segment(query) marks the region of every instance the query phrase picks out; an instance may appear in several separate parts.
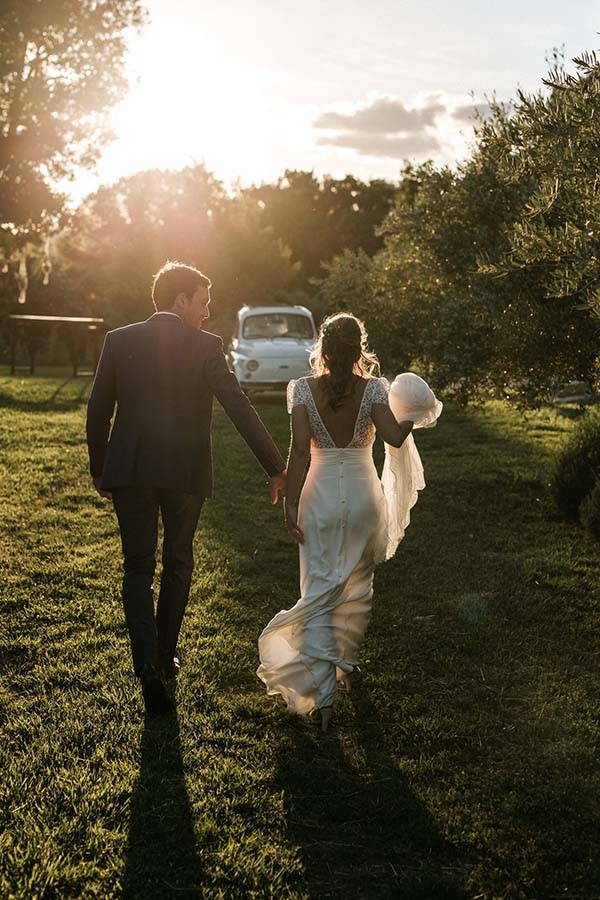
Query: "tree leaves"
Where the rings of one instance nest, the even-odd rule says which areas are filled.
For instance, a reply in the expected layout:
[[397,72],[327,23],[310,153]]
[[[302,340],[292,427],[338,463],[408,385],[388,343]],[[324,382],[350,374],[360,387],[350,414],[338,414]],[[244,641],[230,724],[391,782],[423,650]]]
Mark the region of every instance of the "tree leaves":
[[56,190],[58,180],[72,177],[76,167],[93,165],[109,135],[106,113],[123,93],[127,84],[122,74],[127,29],[141,26],[145,17],[139,0],[46,0],[42,3],[23,3],[18,0],[4,0],[0,14],[0,205],[2,212],[0,228],[18,230],[25,240],[31,240],[37,231],[62,211],[65,199]]
[[[557,58],[547,80],[550,92],[529,95],[519,90],[514,105],[490,104],[491,116],[479,124],[473,156],[455,171],[427,164],[417,167],[406,165],[394,205],[380,230],[386,245],[369,264],[362,283],[369,296],[361,302],[372,333],[382,340],[375,346],[390,370],[407,362],[432,377],[436,387],[463,399],[500,395],[530,405],[546,400],[557,384],[573,379],[594,381],[597,371],[600,301],[600,180],[597,161],[600,155],[600,65],[595,54],[584,54],[575,61],[576,73],[567,74]],[[335,296],[336,286],[344,283],[344,266],[350,267],[354,284],[361,285],[355,259],[337,258],[321,291]]]

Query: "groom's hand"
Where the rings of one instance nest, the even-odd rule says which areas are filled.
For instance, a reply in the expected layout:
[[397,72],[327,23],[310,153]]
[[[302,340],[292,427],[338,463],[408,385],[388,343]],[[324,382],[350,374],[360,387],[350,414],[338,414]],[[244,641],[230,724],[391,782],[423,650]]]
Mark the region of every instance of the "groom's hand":
[[277,504],[279,497],[279,491],[285,494],[286,482],[286,469],[270,478],[271,494],[271,504],[273,505]]
[[100,496],[108,500],[112,500],[112,493],[108,491],[102,489],[101,485],[102,483],[102,476],[97,477],[93,478],[93,483],[96,490]]

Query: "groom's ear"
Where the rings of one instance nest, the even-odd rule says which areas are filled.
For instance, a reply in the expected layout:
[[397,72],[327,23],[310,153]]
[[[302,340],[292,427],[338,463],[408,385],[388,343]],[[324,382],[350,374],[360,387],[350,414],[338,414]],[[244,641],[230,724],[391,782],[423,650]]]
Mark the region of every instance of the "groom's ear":
[[181,292],[176,295],[173,305],[172,309],[178,311],[176,310],[181,310],[185,308],[187,298],[185,292]]

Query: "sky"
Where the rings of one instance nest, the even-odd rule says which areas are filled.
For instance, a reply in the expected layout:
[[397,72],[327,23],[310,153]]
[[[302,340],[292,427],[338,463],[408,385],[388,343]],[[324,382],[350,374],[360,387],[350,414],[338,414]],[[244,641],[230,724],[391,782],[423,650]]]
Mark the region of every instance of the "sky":
[[489,97],[510,102],[518,86],[529,92],[541,89],[552,48],[562,48],[570,70],[572,56],[600,47],[600,0],[504,0],[496,3],[481,0],[179,0],[145,0],[151,20],[141,33],[132,35],[126,69],[131,89],[111,115],[116,139],[105,150],[95,173],[78,179],[73,192],[81,194],[97,185],[146,168],[177,168],[201,162],[228,186],[275,181],[287,169],[312,170],[319,176],[397,179],[405,159],[452,165],[469,155],[474,109],[485,115]]

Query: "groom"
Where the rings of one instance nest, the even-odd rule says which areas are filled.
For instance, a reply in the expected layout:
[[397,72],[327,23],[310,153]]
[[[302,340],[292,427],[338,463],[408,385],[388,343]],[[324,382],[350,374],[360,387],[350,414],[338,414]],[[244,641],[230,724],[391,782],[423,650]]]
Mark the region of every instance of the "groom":
[[[226,362],[220,337],[200,330],[209,313],[211,281],[196,268],[169,261],[154,277],[152,298],[156,312],[148,319],[107,333],[88,404],[87,437],[91,473],[95,489],[104,497],[112,499],[119,524],[124,559],[123,602],[131,644],[134,671],[140,678],[147,713],[163,715],[173,708],[162,680],[178,675],[177,641],[189,594],[193,565],[193,539],[203,502],[212,492],[211,425],[213,395],[222,406],[271,479],[271,503],[276,503],[285,485],[285,464],[280,453]],[[155,617],[152,586],[155,571],[159,513],[163,524],[162,575]],[[110,424],[116,404],[117,410],[111,430]]]

